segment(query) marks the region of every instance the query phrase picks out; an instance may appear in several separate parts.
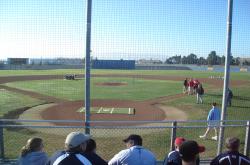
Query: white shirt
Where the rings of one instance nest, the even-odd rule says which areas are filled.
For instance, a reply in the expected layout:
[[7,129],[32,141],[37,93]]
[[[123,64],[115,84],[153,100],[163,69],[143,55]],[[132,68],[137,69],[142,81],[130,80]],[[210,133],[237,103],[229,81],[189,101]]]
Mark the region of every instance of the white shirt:
[[129,148],[121,151],[117,154],[109,161],[108,165],[156,165],[156,159],[154,154],[150,151],[146,149],[141,146],[133,146]]

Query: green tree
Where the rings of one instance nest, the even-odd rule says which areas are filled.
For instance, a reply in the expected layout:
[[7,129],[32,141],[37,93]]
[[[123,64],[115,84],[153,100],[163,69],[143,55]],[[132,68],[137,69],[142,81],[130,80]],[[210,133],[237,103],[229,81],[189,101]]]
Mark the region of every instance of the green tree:
[[208,65],[220,65],[221,63],[221,57],[217,56],[216,51],[211,51],[208,56],[207,59]]
[[188,55],[187,58],[188,64],[197,64],[197,60],[198,60],[197,56],[194,54],[192,53]]
[[207,65],[207,61],[204,57],[200,57],[197,61],[197,64],[200,65]]

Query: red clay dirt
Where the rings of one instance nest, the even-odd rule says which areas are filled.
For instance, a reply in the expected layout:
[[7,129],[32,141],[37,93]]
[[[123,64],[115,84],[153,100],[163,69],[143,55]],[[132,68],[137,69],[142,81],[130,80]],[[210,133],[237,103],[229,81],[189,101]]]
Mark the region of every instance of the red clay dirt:
[[[113,108],[120,107],[132,107],[136,109],[135,115],[115,114],[91,114],[91,120],[94,121],[104,121],[102,120],[109,121],[134,121],[132,120],[140,121],[151,120],[160,121],[164,119],[165,119],[165,113],[160,109],[152,105],[150,105],[145,102],[128,101],[124,100],[92,100],[91,102],[91,106],[96,107],[115,107]],[[42,112],[41,116],[45,119],[53,120],[57,119],[68,120],[84,120],[85,118],[84,113],[80,113],[76,111],[78,109],[84,106],[83,101],[75,101],[73,102],[64,102],[57,105],[49,108]],[[100,125],[104,125],[103,123]],[[128,124],[127,122],[126,125]]]
[[[91,106],[100,107],[128,107],[137,109],[135,115],[111,114],[91,114],[91,120],[112,120],[119,121],[134,120],[138,121],[149,120],[160,121],[166,119],[165,113],[159,108],[155,105],[165,100],[175,99],[180,97],[184,97],[184,94],[178,94],[176,95],[168,96],[152,99],[145,101],[139,101],[117,100],[91,100]],[[84,113],[75,112],[76,110],[83,106],[84,101],[69,101],[49,96],[43,95],[39,93],[17,89],[16,88],[8,87],[4,85],[0,85],[0,89],[4,89],[15,92],[30,96],[39,99],[44,100],[49,103],[53,102],[58,104],[55,106],[51,107],[44,110],[41,115],[43,119],[50,120],[85,120]],[[63,79],[63,75],[36,75],[34,76],[26,76],[0,77],[0,84],[17,81],[39,80],[56,79]],[[120,75],[116,74],[108,75],[96,75],[91,76],[93,77],[126,77],[147,79],[164,80],[183,81],[186,77],[174,76],[145,75]],[[205,78],[199,78],[199,81],[205,83],[213,85],[218,88],[222,86],[223,82],[222,80]],[[248,83],[248,81],[238,80],[240,81],[230,81],[231,86],[237,86],[242,85]],[[115,86],[118,84],[107,83],[109,84],[101,84],[104,85],[111,85]],[[84,77],[84,74],[79,76]]]

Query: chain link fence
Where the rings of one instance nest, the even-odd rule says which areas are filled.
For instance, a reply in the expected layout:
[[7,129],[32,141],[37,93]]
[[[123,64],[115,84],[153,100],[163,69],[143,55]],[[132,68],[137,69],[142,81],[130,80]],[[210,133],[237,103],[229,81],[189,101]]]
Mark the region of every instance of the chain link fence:
[[[105,160],[109,160],[118,152],[126,147],[122,140],[131,134],[138,134],[142,136],[143,140],[143,145],[154,153],[159,161],[162,161],[173,146],[172,142],[175,138],[180,136],[190,140],[195,140],[200,144],[206,146],[206,151],[200,155],[202,160],[209,160],[216,156],[218,141],[213,140],[209,137],[215,136],[213,132],[208,135],[208,139],[200,139],[198,135],[202,135],[207,127],[204,121],[203,122],[199,121],[174,122],[154,122],[149,126],[141,124],[148,124],[149,121],[135,123],[131,126],[118,126],[114,123],[110,126],[91,126],[90,129],[92,138],[96,140],[97,144],[97,153],[101,155]],[[1,128],[2,132],[1,136],[1,157],[10,159],[18,158],[21,148],[30,137],[40,137],[44,139],[45,147],[45,151],[50,155],[59,150],[64,149],[64,141],[67,135],[68,134],[73,131],[80,131],[84,132],[85,128],[82,126],[70,126],[66,125],[62,126],[55,125],[47,126],[43,125],[45,121],[37,121],[5,120],[1,120]],[[240,151],[247,155],[249,151],[249,122],[245,121],[227,121],[228,124],[224,125],[225,129],[225,137],[234,136],[239,138],[241,142],[241,146]],[[51,121],[49,122],[60,123],[57,121]],[[62,122],[66,124],[66,121]],[[72,124],[72,121],[68,122]]]

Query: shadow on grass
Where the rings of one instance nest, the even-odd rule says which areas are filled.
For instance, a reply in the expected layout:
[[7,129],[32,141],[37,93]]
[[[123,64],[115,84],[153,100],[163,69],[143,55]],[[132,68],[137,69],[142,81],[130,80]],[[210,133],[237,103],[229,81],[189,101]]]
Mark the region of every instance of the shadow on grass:
[[[48,102],[44,102],[46,103],[43,103],[29,107],[24,107],[16,109],[12,111],[7,112],[9,113],[4,114],[2,118],[5,119],[18,119],[21,114],[27,110],[34,107],[45,104],[48,104]],[[32,135],[38,132],[35,131],[24,127],[6,127],[6,130],[11,131],[17,132],[21,132],[27,134]],[[23,124],[21,123],[20,123],[9,121],[10,122],[4,121],[6,122],[2,122],[1,124],[6,125],[16,125],[18,126]]]

